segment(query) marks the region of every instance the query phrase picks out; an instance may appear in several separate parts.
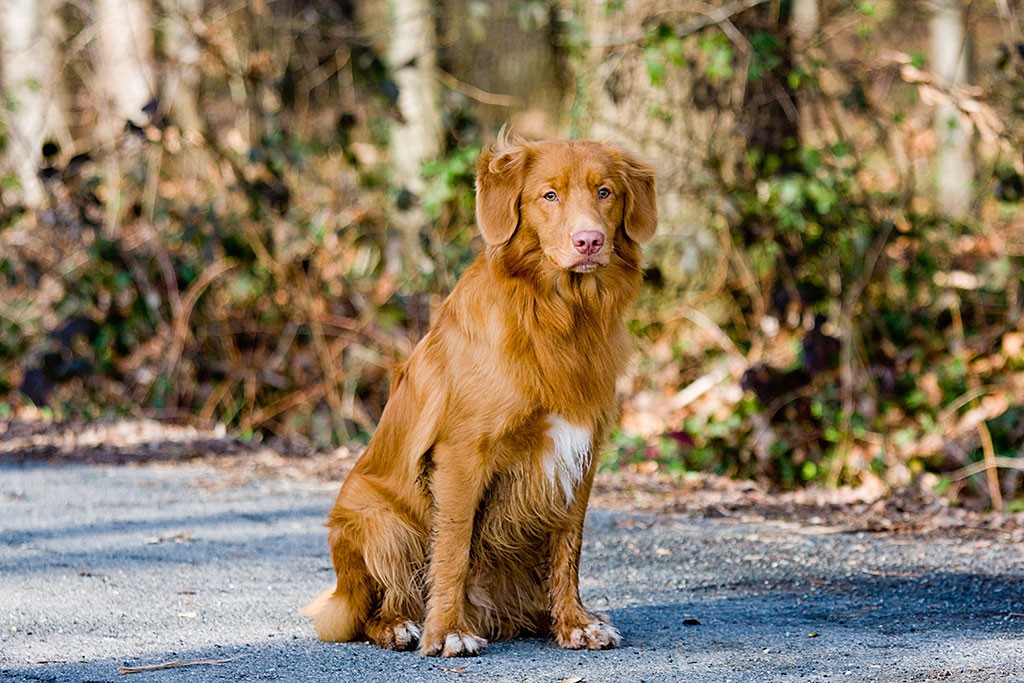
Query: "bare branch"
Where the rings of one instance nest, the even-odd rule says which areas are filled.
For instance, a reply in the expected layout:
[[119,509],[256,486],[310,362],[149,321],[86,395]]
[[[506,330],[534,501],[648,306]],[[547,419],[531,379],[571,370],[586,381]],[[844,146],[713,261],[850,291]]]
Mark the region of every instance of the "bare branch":
[[[673,7],[651,15],[651,18],[686,14],[701,15],[701,17],[688,25],[677,30],[677,36],[682,37],[696,33],[712,25],[722,25],[738,14],[760,5],[765,4],[771,0],[739,0],[722,7],[717,7],[701,2],[685,2]],[[598,48],[619,47],[634,44],[645,39],[646,33],[635,32],[631,35],[614,40],[600,41],[595,41],[593,46]]]

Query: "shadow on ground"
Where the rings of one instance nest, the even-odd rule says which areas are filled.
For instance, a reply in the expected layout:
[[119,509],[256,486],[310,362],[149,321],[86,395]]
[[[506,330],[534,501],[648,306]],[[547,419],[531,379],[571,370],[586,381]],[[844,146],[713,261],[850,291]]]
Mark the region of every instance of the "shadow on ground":
[[[946,573],[924,578],[867,577],[822,588],[811,596],[781,586],[759,591],[756,586],[734,585],[722,590],[702,590],[685,602],[624,607],[610,612],[624,636],[624,646],[610,652],[564,652],[545,639],[522,639],[490,644],[481,658],[440,660],[409,653],[384,652],[366,643],[325,644],[302,632],[244,645],[226,645],[182,651],[150,652],[117,660],[27,663],[4,667],[0,674],[5,681],[243,681],[566,681],[817,681],[834,680],[875,681],[942,680],[974,681],[1021,680],[1024,671],[1012,651],[1020,653],[1021,623],[1009,610],[1020,597],[1024,582],[1020,577]],[[186,661],[192,665],[119,675],[121,666],[142,667]]]

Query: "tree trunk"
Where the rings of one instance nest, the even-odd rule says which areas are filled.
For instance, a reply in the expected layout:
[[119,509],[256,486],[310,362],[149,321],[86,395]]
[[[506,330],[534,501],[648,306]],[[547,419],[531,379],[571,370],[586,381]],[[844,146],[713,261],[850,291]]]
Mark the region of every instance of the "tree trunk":
[[[423,253],[420,243],[419,232],[426,218],[418,202],[424,188],[422,173],[424,164],[437,158],[442,151],[443,135],[440,102],[440,88],[436,72],[436,26],[433,3],[423,0],[392,0],[391,7],[392,38],[388,50],[388,60],[398,91],[398,108],[402,120],[393,124],[390,149],[392,170],[401,194],[410,196],[408,200],[399,202],[401,206],[396,219],[404,236],[404,248],[407,258],[421,269],[431,270],[432,266]],[[391,267],[395,267],[395,258],[389,258]]]
[[3,162],[14,172],[21,189],[21,202],[28,207],[38,206],[44,196],[37,172],[41,164],[41,148],[46,137],[60,125],[60,112],[57,102],[57,75],[60,70],[54,67],[58,42],[59,25],[48,0],[0,0],[0,90],[3,94],[3,117],[8,139]]
[[147,120],[142,108],[153,99],[154,91],[152,72],[153,39],[151,18],[144,0],[95,0],[93,18],[97,36],[96,74],[94,83],[97,93],[102,102],[95,132],[98,143],[110,152],[104,156],[106,181],[109,196],[104,208],[103,232],[108,235],[116,235],[120,228],[123,193],[120,187],[126,172],[122,164],[132,162],[116,153],[129,121],[141,126]]
[[98,46],[97,85],[109,108],[107,115],[101,117],[101,128],[98,132],[103,142],[110,142],[119,135],[128,121],[142,123],[144,119],[142,108],[153,98],[152,56],[153,42],[151,18],[144,0],[95,0],[94,15]]
[[421,169],[424,163],[437,157],[441,150],[443,130],[441,120],[439,83],[436,76],[436,31],[432,3],[422,0],[393,0],[393,37],[388,52],[389,63],[399,92],[398,105],[403,121],[393,127],[391,153],[395,172],[400,183],[415,194],[422,189]]
[[793,0],[791,8],[790,25],[796,49],[804,49],[818,34],[820,18],[818,0]]
[[[935,107],[934,122],[937,141],[936,160],[936,191],[940,210],[953,217],[965,217],[970,212],[973,194],[974,163],[971,134],[964,126],[955,102],[947,99]],[[932,67],[936,85],[946,91],[955,90],[958,86],[968,83],[968,46],[965,35],[964,8],[960,0],[934,0],[930,31]]]

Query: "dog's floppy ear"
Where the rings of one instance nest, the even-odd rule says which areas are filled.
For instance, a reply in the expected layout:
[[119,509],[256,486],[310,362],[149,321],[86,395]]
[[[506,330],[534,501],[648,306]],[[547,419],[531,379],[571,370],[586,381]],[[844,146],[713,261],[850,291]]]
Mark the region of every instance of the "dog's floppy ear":
[[524,147],[516,145],[502,151],[486,150],[482,152],[477,162],[476,195],[476,218],[477,224],[487,244],[492,245],[502,244],[511,238],[519,224],[519,207],[526,165],[527,151]]
[[655,235],[658,219],[655,184],[655,170],[650,164],[627,152],[619,151],[620,170],[625,188],[625,202],[623,222],[626,233],[633,240],[643,243],[648,241]]

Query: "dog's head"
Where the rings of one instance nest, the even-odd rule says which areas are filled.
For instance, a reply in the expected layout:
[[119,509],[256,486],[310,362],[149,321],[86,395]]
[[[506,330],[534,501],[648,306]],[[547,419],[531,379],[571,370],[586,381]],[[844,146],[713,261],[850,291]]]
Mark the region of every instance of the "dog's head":
[[591,141],[558,141],[532,142],[516,141],[482,153],[477,163],[477,223],[487,244],[495,248],[518,239],[528,251],[535,245],[556,270],[587,274],[609,265],[626,252],[638,258],[637,244],[648,241],[654,234],[657,222],[653,168],[633,155],[615,147]]

